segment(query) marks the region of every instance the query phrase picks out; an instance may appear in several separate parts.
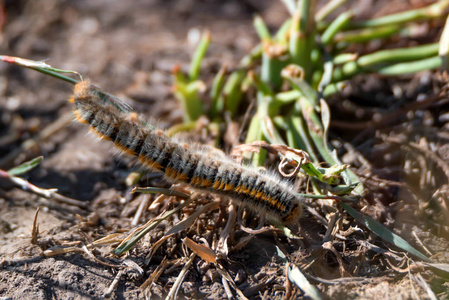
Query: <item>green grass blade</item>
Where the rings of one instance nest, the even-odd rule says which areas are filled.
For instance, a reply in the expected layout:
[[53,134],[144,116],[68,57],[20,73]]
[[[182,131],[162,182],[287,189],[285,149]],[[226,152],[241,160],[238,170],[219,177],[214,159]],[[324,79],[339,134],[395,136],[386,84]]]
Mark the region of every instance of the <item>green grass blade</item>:
[[116,255],[121,255],[126,252],[130,250],[134,245],[148,233],[155,228],[165,219],[183,208],[194,200],[190,198],[186,200],[186,201],[175,208],[162,214],[162,215],[152,220],[145,225],[142,229],[138,231],[128,240],[117,247],[113,252]]
[[211,100],[211,106],[210,110],[209,115],[213,120],[217,115],[218,114],[223,112],[223,102],[219,101],[221,93],[222,93],[225,81],[225,75],[227,70],[226,66],[223,66],[216,75],[213,82],[210,94]]
[[80,75],[77,71],[65,70],[54,68],[42,61],[35,61],[27,59],[22,58],[3,55],[0,55],[0,61],[11,63],[24,67],[35,70],[37,71],[51,76],[68,82],[74,84],[75,84],[79,81],[61,74],[62,73],[68,73]]
[[[264,140],[263,137],[264,139],[263,133],[261,127],[262,127],[261,123],[262,121],[260,116],[256,113],[251,120],[248,130],[247,137],[246,136],[245,144],[249,144],[255,141],[259,141]],[[266,151],[262,149],[261,149],[259,153],[252,153],[252,164],[255,166],[260,166],[264,164],[266,156]]]
[[383,67],[378,69],[378,73],[383,75],[394,76],[399,75],[410,74],[425,70],[441,68],[442,64],[442,58],[438,56],[433,57],[412,62],[400,63],[391,66]]
[[43,160],[43,156],[40,156],[24,163],[7,171],[7,173],[14,176],[18,176],[28,172],[34,168],[38,165],[39,165],[42,160]]
[[204,33],[199,43],[193,56],[189,72],[189,75],[190,81],[194,81],[198,79],[199,77],[200,70],[201,66],[201,63],[204,58],[211,41],[210,32],[205,32],[207,33]]
[[283,105],[291,103],[297,101],[300,96],[302,96],[302,94],[300,91],[296,90],[288,90],[290,91],[281,92],[276,94],[275,97],[274,101],[278,102],[281,105]]
[[436,18],[444,16],[448,12],[446,11],[449,6],[449,0],[442,0],[428,6],[412,10],[410,10],[373,19],[369,20],[354,22],[351,25],[356,28],[365,27],[374,27],[395,24],[395,25],[404,23]]
[[250,67],[261,57],[263,50],[262,43],[260,43],[251,50],[249,54],[245,55],[241,60],[239,64],[240,69],[241,68],[245,68],[245,69]]
[[[267,84],[271,87],[276,91],[280,91],[283,81],[281,74],[282,69],[288,64],[287,60],[280,55],[276,54],[274,55],[269,53],[268,54],[265,50],[262,56],[261,75],[261,80]],[[264,48],[266,50],[269,48]]]
[[276,33],[274,37],[275,41],[280,43],[287,44],[288,42],[288,34],[290,30],[292,20],[291,19],[287,19],[279,29]]
[[175,85],[175,95],[181,105],[184,114],[183,116],[185,122],[189,122],[197,120],[201,116],[203,112],[203,104],[200,99],[198,95],[199,91],[203,88],[203,83],[200,81],[194,81],[187,84],[179,81]]
[[260,93],[265,97],[271,96],[270,97],[274,96],[274,93],[266,81],[264,81],[256,74],[252,71],[251,70],[248,74],[249,77],[252,83],[256,88],[259,93]]
[[298,149],[305,150],[309,155],[313,162],[320,163],[314,147],[312,143],[308,128],[302,116],[292,116],[291,120],[288,124],[290,129],[294,134],[295,142],[291,144],[289,142],[289,146],[295,148],[297,144],[305,146]]
[[257,16],[254,18],[253,25],[255,28],[258,35],[262,42],[271,40],[271,36],[269,31],[265,23],[261,17],[259,16]]
[[440,38],[439,45],[439,55],[442,59],[442,66],[445,71],[449,70],[449,16],[448,16],[442,33]]
[[223,90],[222,97],[217,105],[221,105],[220,101],[224,102],[224,106],[226,110],[231,112],[234,116],[240,104],[240,101],[242,97],[242,82],[244,81],[246,74],[246,70],[239,70],[232,73],[228,78],[225,84]]
[[303,79],[299,77],[294,77],[293,73],[298,73],[302,71],[302,68],[296,65],[288,65],[282,72],[282,77],[289,81],[292,87],[297,90],[301,92],[304,96],[303,98],[308,101],[310,105],[317,106],[318,102],[318,93]]
[[388,62],[399,62],[412,61],[422,59],[428,57],[434,56],[438,54],[439,43],[433,43],[414,47],[383,50],[378,51],[373,53],[362,56],[357,59],[357,64],[362,67]]
[[416,256],[425,261],[431,261],[426,256],[414,248],[407,242],[402,238],[397,235],[381,224],[370,217],[363,214],[357,211],[353,208],[347,204],[340,202],[339,204],[354,218],[359,222],[366,226],[370,230],[377,235],[386,241]]
[[336,43],[340,43],[344,42],[351,43],[364,43],[375,39],[379,39],[386,38],[390,36],[398,33],[401,31],[401,27],[396,25],[390,25],[388,26],[377,27],[371,28],[367,28],[356,30],[341,32],[335,36],[334,41]]
[[261,122],[262,130],[263,135],[264,135],[270,144],[279,144],[286,145],[286,143],[277,129],[274,125],[274,124],[270,117],[266,116]]
[[352,11],[346,11],[339,15],[330,25],[321,36],[321,40],[324,45],[327,45],[331,43],[335,35],[347,25],[351,18],[353,18],[354,14]]
[[[439,56],[432,57],[414,61],[404,62],[388,65],[383,64],[385,63],[379,63],[375,65],[371,65],[364,67],[360,66],[357,62],[354,61],[346,63],[343,67],[335,68],[334,71],[332,81],[335,82],[344,80],[349,79],[353,77],[358,74],[376,73],[387,76],[393,76],[409,74],[415,73],[421,71],[440,68],[443,63],[443,59]],[[413,52],[413,47],[409,49]],[[365,61],[365,65],[370,63]]]
[[299,269],[297,266],[293,265],[289,265],[287,271],[287,275],[290,281],[296,285],[299,288],[309,297],[314,300],[318,300],[322,299],[322,298],[318,290],[315,286],[311,285],[307,279]]
[[311,53],[315,43],[315,25],[313,16],[314,12],[315,0],[303,0],[298,3],[297,10],[294,15],[290,32],[289,51],[291,58],[291,62],[302,67],[304,71],[306,80],[310,79],[312,75],[312,70]]

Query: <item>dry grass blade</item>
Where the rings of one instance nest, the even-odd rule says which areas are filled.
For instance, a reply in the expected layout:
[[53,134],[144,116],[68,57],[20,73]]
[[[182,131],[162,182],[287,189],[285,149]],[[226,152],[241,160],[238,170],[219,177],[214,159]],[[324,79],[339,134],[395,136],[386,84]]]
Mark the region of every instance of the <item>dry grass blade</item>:
[[129,250],[145,235],[157,226],[164,220],[180,210],[185,207],[193,201],[192,197],[188,199],[183,203],[171,210],[164,213],[157,217],[152,219],[138,229],[135,230],[126,238],[123,241],[113,252],[113,254],[120,255]]
[[330,219],[328,223],[327,228],[325,235],[323,239],[323,243],[330,241],[335,234],[338,229],[338,227],[336,227],[337,221],[339,219],[339,215],[335,213],[331,213],[330,215]]
[[226,295],[229,300],[234,299],[234,296],[230,288],[227,280],[223,277],[221,278],[223,287],[225,291]]
[[108,289],[104,292],[104,297],[107,298],[111,297],[113,292],[117,287],[119,283],[122,276],[126,274],[133,277],[140,278],[143,274],[144,273],[143,269],[130,259],[125,259],[122,264],[121,268],[110,285]]
[[119,265],[111,264],[111,263],[103,261],[99,259],[95,256],[91,250],[93,247],[89,247],[83,244],[82,249],[88,256],[89,257],[94,261],[102,265],[113,268],[118,268],[121,266]]
[[17,187],[18,187],[26,191],[28,191],[38,195],[45,198],[51,198],[57,191],[57,189],[43,189],[36,186],[21,178],[14,176],[3,170],[0,170],[0,178],[3,178],[8,180]]
[[325,279],[308,274],[307,276],[315,281],[328,285],[342,285],[370,284],[386,282],[391,279],[386,276],[384,277],[371,278],[361,277],[348,277],[333,279],[334,280]]
[[176,196],[182,198],[186,198],[190,197],[190,195],[185,193],[174,190],[164,188],[150,187],[146,187],[144,188],[140,187],[136,187],[130,192],[133,193],[150,193],[148,194],[160,193],[169,196]]
[[338,262],[340,271],[340,275],[341,277],[345,277],[349,276],[348,272],[345,270],[342,256],[335,248],[330,241],[328,242],[323,243],[322,248],[326,250],[331,251],[335,256]]
[[220,235],[217,247],[215,250],[218,252],[223,253],[226,255],[228,254],[228,247],[227,243],[228,239],[231,235],[231,231],[233,230],[236,220],[237,215],[236,212],[235,205],[231,203],[228,210],[229,214],[227,223],[225,227],[222,231]]
[[253,297],[261,294],[261,291],[268,285],[274,281],[275,277],[273,276],[269,277],[266,277],[262,280],[256,284],[248,288],[244,291],[245,296],[252,298]]
[[436,300],[438,299],[437,297],[425,280],[420,273],[417,275],[413,276],[413,278],[426,292],[430,300]]
[[58,189],[44,189],[36,186],[32,184],[26,180],[12,175],[10,173],[0,169],[0,179],[4,179],[9,181],[15,186],[24,190],[35,194],[39,196],[44,198],[57,200],[59,202],[65,203],[71,205],[81,207],[87,207],[88,203],[66,197],[62,195],[57,193]]
[[444,272],[448,274],[449,274],[449,264],[439,263],[418,263],[426,267],[434,268]]
[[[284,284],[285,288],[285,293],[283,299],[283,300],[287,300],[290,299],[293,291],[293,286],[291,281],[289,280],[288,279],[288,268],[285,268],[285,278],[287,278],[287,281],[286,279]],[[278,247],[277,249],[278,253],[280,251]]]
[[104,298],[109,298],[111,297],[113,292],[119,284],[120,280],[124,273],[124,269],[120,270],[119,271],[114,278],[114,279],[108,288],[103,294]]
[[287,264],[287,278],[299,288],[309,297],[314,300],[318,300],[322,299],[322,298],[319,292],[316,288],[316,287],[310,284],[306,278],[302,273],[297,266],[293,265]]
[[418,236],[414,230],[412,232],[413,235],[417,241],[426,252],[429,256],[432,256],[433,254],[424,244]]
[[195,253],[204,260],[210,263],[216,263],[216,255],[214,251],[208,247],[197,243],[187,237],[182,240],[184,244],[188,247]]
[[381,254],[386,257],[390,259],[394,259],[395,261],[400,262],[404,260],[404,258],[403,257],[396,254],[389,250],[387,250],[372,244],[367,241],[363,240],[359,241],[358,240],[358,244],[362,245],[361,246],[366,248],[379,254]]
[[214,210],[219,207],[220,203],[218,202],[212,202],[208,204],[197,210],[192,214],[185,219],[181,221],[168,230],[166,234],[164,235],[170,235],[184,230],[189,228],[199,216],[203,213]]
[[155,252],[168,238],[177,233],[189,228],[194,222],[202,213],[215,209],[219,206],[219,202],[211,202],[183,220],[179,222],[168,230],[163,237],[156,242],[151,248],[150,252],[147,256],[146,260],[146,264],[148,264]]
[[231,284],[232,288],[237,292],[238,299],[246,300],[248,299],[244,294],[236,285],[229,273],[228,273],[226,269],[225,269],[219,264],[217,264],[217,270],[220,274],[227,282]]
[[165,269],[167,268],[170,263],[165,256],[163,260],[156,269],[150,276],[140,287],[140,289],[144,290],[148,288],[152,283],[156,282]]
[[148,208],[150,200],[150,196],[146,194],[145,194],[140,197],[140,202],[139,206],[131,223],[132,226],[136,226],[139,222],[139,220],[143,212]]
[[254,235],[261,234],[263,233],[272,231],[273,232],[277,232],[279,233],[284,232],[281,229],[273,227],[262,227],[258,229],[252,229],[241,225],[240,228],[245,232]]
[[84,253],[84,250],[78,247],[69,247],[59,246],[55,246],[43,252],[43,255],[48,257],[62,254],[73,253]]
[[155,243],[153,245],[150,250],[149,254],[146,256],[145,263],[147,265],[149,265],[150,262],[152,257],[158,248],[169,238],[174,234],[169,234],[171,235],[166,235],[160,239]]
[[82,208],[87,208],[89,204],[88,202],[74,199],[64,196],[58,193],[54,193],[51,199],[57,201],[61,203],[64,203],[72,206],[76,206]]
[[196,253],[192,253],[189,258],[188,260],[179,274],[169,293],[166,298],[166,300],[171,300],[176,299],[180,288],[183,281],[186,275],[188,270],[193,262],[194,258],[196,257]]
[[32,232],[31,237],[31,243],[36,245],[38,237],[39,233],[39,225],[37,222],[38,214],[40,210],[40,207],[38,207],[36,211],[35,216],[33,222]]
[[253,235],[247,235],[249,236],[245,236],[241,237],[231,249],[233,251],[238,251],[244,248],[255,236]]
[[108,245],[121,242],[122,240],[123,239],[119,238],[122,234],[118,233],[112,233],[114,234],[110,234],[93,242],[92,245],[99,246],[104,245]]

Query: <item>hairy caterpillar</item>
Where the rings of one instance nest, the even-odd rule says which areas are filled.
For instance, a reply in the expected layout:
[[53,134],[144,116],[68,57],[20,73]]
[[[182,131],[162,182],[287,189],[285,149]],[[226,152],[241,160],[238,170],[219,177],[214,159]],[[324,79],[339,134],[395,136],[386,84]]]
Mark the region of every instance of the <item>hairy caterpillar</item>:
[[191,145],[169,138],[162,130],[146,125],[137,115],[122,104],[103,100],[89,81],[83,81],[76,84],[71,100],[75,105],[74,113],[77,120],[90,126],[93,131],[101,138],[111,140],[117,148],[130,155],[136,156],[143,165],[153,170],[162,172],[169,181],[184,183],[196,189],[205,190],[230,197],[258,212],[264,214],[270,220],[286,224],[298,222],[302,210],[301,197],[292,190],[288,183],[268,173],[263,173],[252,167],[239,164],[230,158],[211,154],[204,148],[198,145]]

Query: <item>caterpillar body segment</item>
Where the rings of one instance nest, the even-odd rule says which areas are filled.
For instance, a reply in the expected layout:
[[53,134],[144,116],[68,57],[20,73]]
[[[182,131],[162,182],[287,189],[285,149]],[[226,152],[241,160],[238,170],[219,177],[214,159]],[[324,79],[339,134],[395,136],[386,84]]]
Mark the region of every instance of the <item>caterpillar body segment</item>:
[[289,183],[270,173],[263,173],[252,167],[239,164],[230,158],[217,155],[198,145],[190,145],[168,137],[163,131],[151,126],[146,126],[136,113],[126,109],[120,109],[123,105],[117,105],[112,101],[104,101],[89,81],[82,81],[76,85],[71,100],[75,105],[74,115],[77,120],[90,126],[92,131],[101,138],[112,141],[116,147],[125,153],[137,157],[142,165],[153,170],[163,172],[167,180],[186,184],[196,189],[209,191],[233,198],[258,213],[266,215],[268,219],[286,224],[297,223],[301,214],[302,200],[292,189]]

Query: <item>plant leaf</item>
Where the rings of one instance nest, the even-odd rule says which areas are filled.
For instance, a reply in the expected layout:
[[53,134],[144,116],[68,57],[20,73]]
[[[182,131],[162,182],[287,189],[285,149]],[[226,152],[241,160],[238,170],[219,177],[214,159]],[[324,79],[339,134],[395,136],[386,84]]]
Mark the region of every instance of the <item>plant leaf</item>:
[[14,176],[18,176],[28,172],[34,168],[43,160],[43,156],[38,156],[40,157],[35,158],[7,171],[7,173]]
[[386,241],[414,255],[425,261],[430,261],[429,258],[414,248],[406,241],[402,238],[391,231],[383,225],[376,221],[370,217],[359,212],[350,206],[340,201],[340,205],[353,217],[358,221],[364,225],[370,230],[377,235]]
[[197,243],[187,237],[182,240],[185,245],[190,248],[190,249],[204,260],[210,263],[216,263],[216,255],[214,251],[208,247],[204,245],[200,244]]

